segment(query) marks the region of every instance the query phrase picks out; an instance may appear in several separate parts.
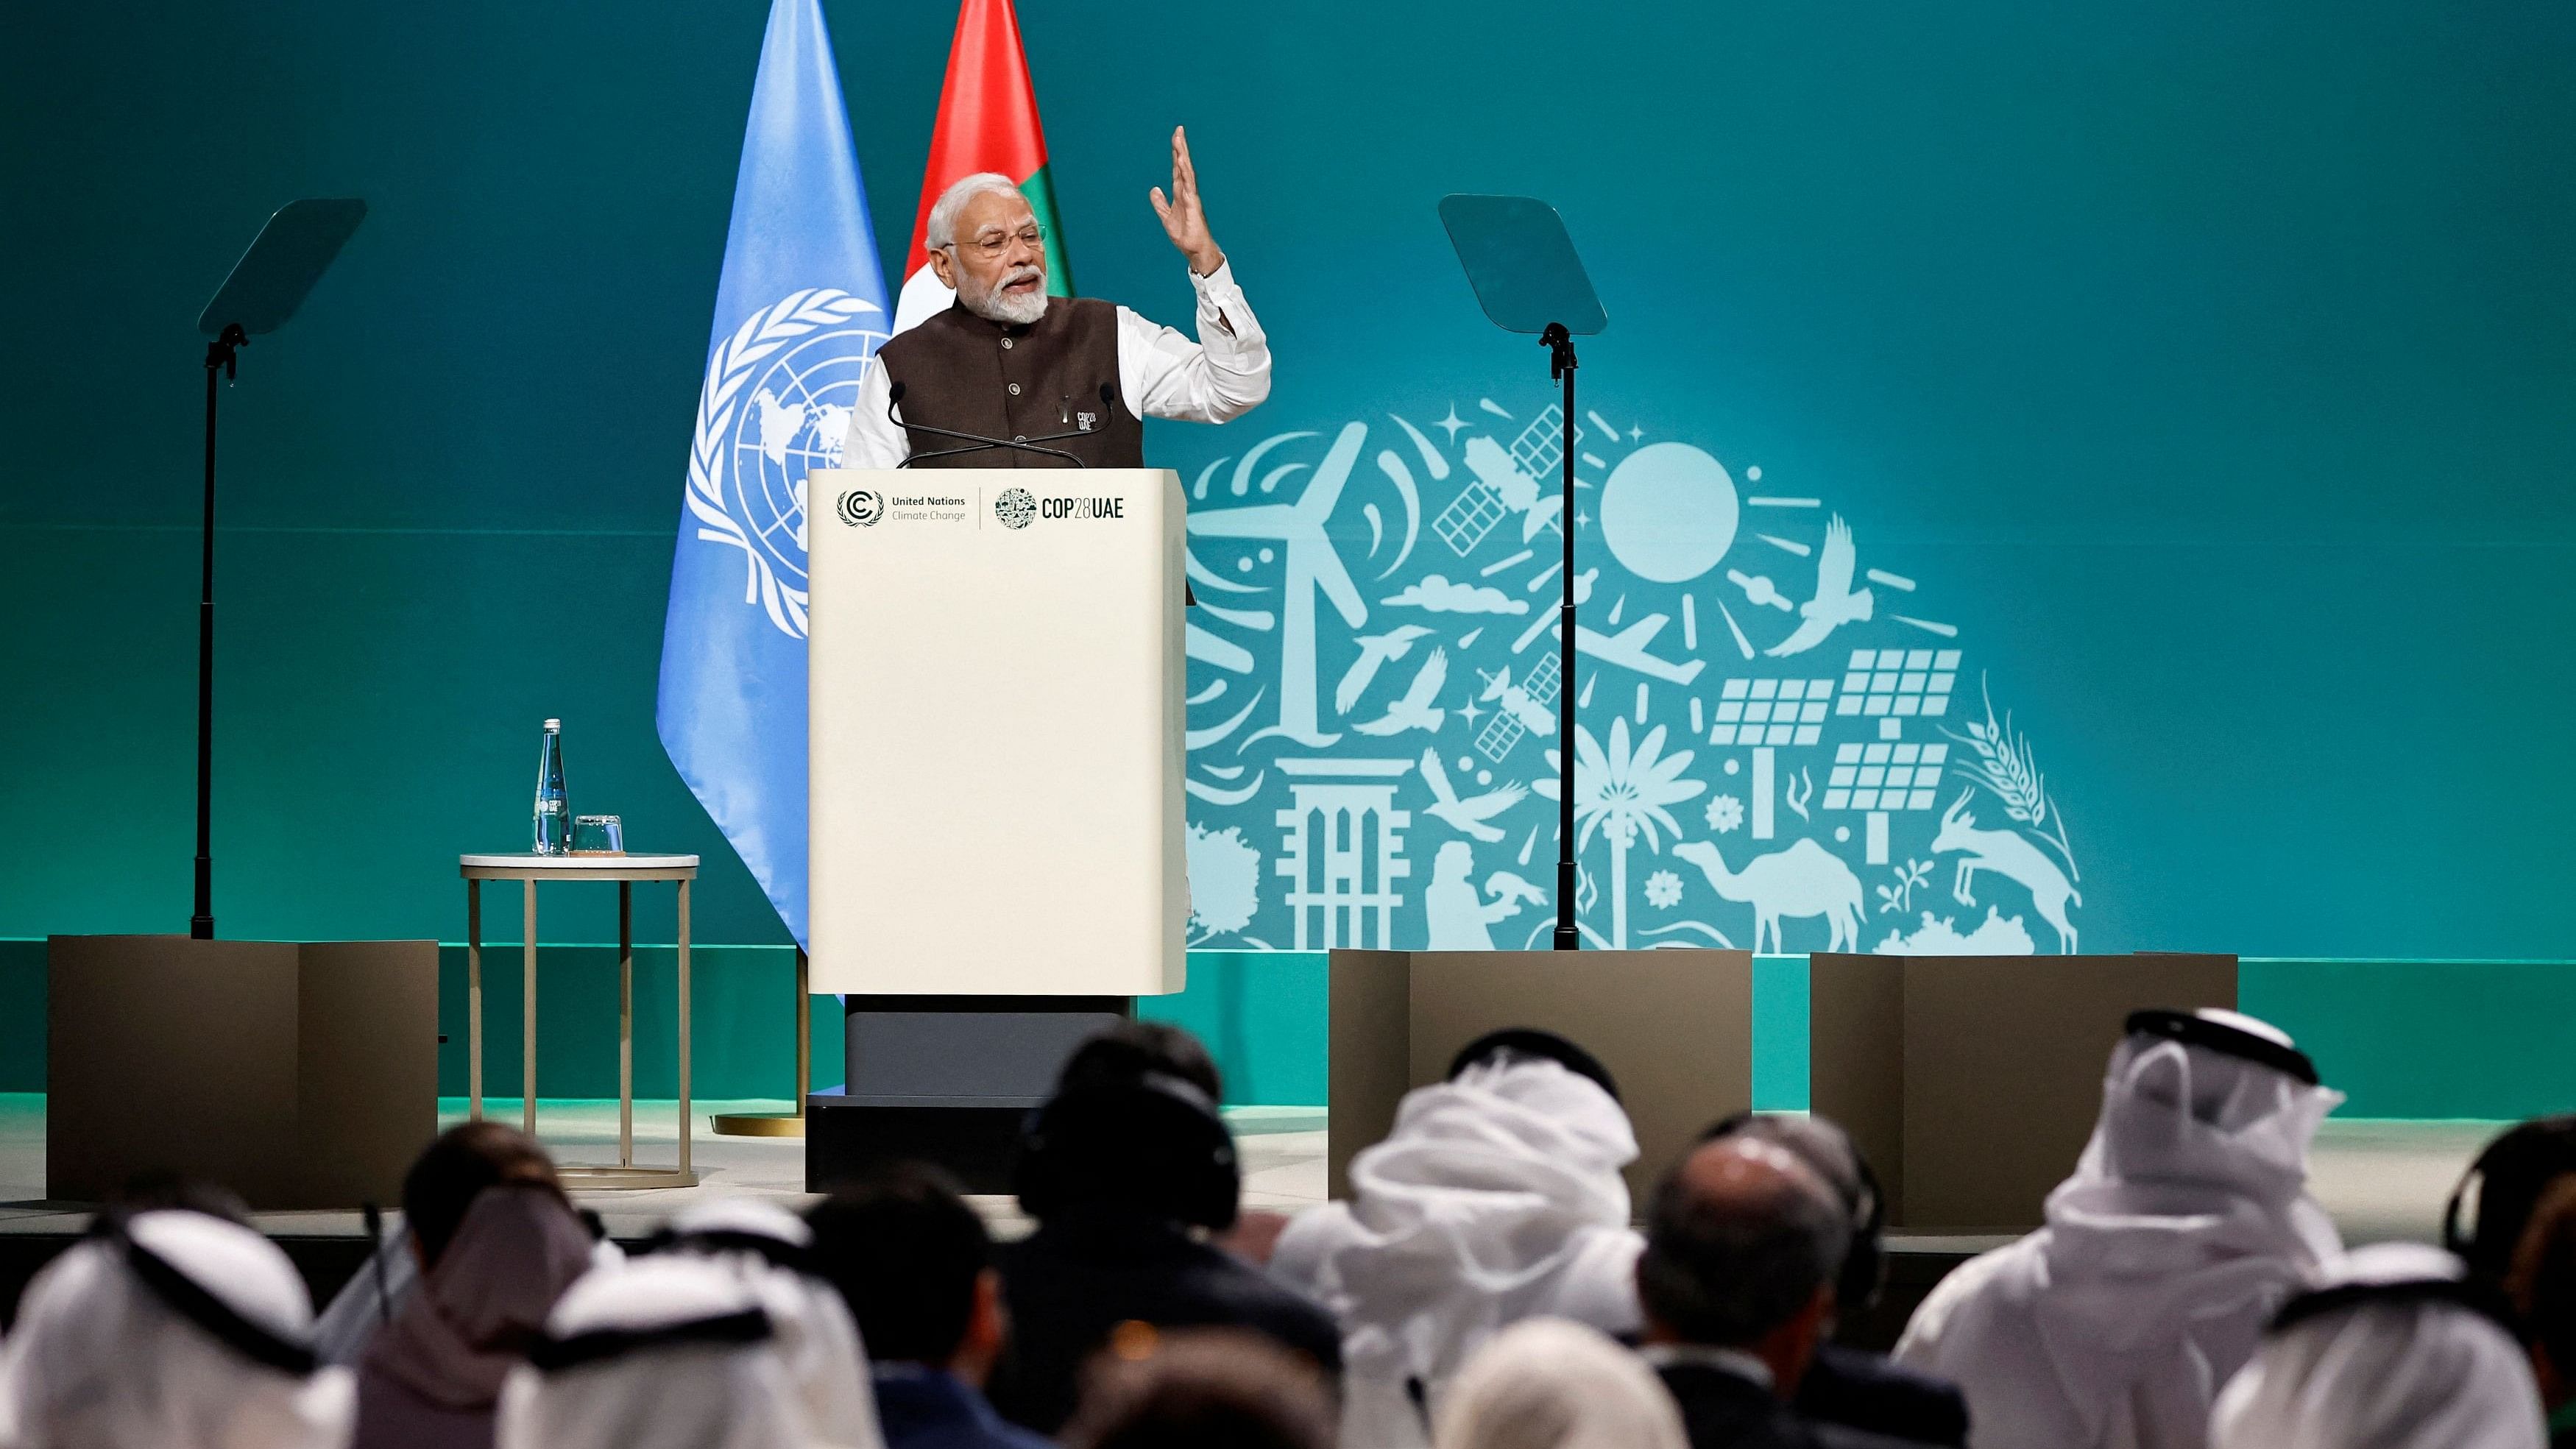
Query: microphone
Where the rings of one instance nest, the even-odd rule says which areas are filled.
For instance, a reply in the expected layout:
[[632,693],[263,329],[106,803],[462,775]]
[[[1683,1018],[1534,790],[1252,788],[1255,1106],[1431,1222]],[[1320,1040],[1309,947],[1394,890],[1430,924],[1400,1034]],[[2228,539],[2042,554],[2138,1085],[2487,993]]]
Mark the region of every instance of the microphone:
[[1073,433],[1050,435],[1038,440],[1023,438],[1006,439],[906,422],[895,416],[894,409],[906,391],[904,382],[895,381],[890,384],[887,408],[888,422],[906,430],[966,441],[970,446],[912,453],[898,464],[898,468],[908,468],[919,461],[994,449],[1017,450],[1061,458],[1077,467],[1088,467],[1084,460],[1064,450],[1038,446],[1039,442],[1078,435]]

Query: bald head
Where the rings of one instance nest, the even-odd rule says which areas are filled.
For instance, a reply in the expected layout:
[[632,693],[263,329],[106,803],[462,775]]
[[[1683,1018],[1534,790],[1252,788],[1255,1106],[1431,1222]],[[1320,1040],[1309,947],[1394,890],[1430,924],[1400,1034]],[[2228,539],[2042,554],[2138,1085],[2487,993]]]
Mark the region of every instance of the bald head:
[[1814,1171],[1777,1144],[1751,1137],[1727,1137],[1703,1144],[1667,1175],[1654,1196],[1647,1246],[1636,1273],[1645,1312],[1662,1331],[1683,1342],[1748,1348],[1830,1303],[1829,1287],[1849,1245],[1849,1219],[1835,1193]]

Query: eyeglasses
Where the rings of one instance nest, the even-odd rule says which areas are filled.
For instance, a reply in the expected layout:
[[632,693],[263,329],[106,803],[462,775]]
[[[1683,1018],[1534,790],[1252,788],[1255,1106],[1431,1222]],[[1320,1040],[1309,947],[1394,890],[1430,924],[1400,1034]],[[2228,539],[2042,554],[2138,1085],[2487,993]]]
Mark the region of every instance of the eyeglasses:
[[952,242],[951,250],[971,249],[986,259],[998,258],[1008,251],[1014,242],[1042,251],[1046,233],[1042,226],[1033,223],[1014,234],[992,237],[982,237]]

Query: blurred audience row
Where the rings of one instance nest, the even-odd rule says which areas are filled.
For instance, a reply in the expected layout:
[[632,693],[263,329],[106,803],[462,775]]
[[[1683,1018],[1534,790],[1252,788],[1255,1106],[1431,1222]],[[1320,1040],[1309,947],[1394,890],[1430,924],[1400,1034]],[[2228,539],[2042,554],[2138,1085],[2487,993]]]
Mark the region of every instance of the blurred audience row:
[[1539,1030],[1498,1031],[1461,1051],[1446,1080],[1408,1095],[1389,1136],[1352,1160],[1349,1198],[1287,1218],[1247,1212],[1216,1066],[1186,1032],[1138,1022],[1086,1043],[1027,1126],[1016,1196],[1034,1231],[997,1246],[980,1214],[935,1169],[899,1164],[796,1215],[767,1198],[711,1196],[624,1251],[574,1206],[536,1143],[489,1121],[445,1132],[410,1169],[398,1228],[318,1317],[294,1266],[219,1188],[142,1182],[31,1283],[0,1351],[0,1449],[1227,1449],[1897,1449],[1910,1444],[1993,1449],[2570,1449],[2576,1435],[2576,1117],[2523,1123],[2487,1147],[2448,1206],[2444,1245],[2345,1246],[2305,1185],[2314,1134],[2340,1098],[2284,1033],[2236,1012],[2136,1013],[2109,1061],[2096,1130],[2035,1232],[1963,1264],[1931,1289],[1890,1356],[1836,1342],[1837,1322],[1872,1305],[1885,1284],[1885,1208],[1870,1168],[1834,1123],[1796,1114],[1727,1117],[1663,1174],[1638,1222],[1623,1174],[1639,1153],[1613,1074],[1579,1045]]

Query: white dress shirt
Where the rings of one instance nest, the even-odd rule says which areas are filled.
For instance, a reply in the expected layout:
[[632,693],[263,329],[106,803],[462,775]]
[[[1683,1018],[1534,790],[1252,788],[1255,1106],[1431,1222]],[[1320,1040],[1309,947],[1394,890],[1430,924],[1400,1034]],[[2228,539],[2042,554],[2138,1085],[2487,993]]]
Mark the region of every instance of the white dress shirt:
[[[1123,305],[1118,308],[1118,359],[1121,401],[1135,416],[1221,424],[1243,414],[1267,398],[1272,361],[1265,337],[1226,261],[1208,276],[1190,275],[1197,298],[1196,342],[1172,328],[1148,321]],[[844,442],[843,467],[892,468],[912,452],[908,435],[889,415],[889,381],[882,366],[868,369]]]

